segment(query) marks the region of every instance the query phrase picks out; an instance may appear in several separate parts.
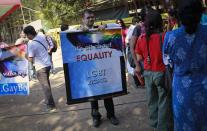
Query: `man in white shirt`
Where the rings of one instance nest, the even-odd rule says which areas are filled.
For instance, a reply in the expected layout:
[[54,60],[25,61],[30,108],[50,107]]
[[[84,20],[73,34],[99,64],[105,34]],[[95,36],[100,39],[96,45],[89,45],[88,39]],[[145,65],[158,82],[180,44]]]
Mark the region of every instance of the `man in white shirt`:
[[50,72],[53,74],[55,74],[55,71],[53,62],[52,57],[52,52],[53,54],[52,50],[54,46],[54,44],[52,40],[52,37],[48,35],[46,35],[44,29],[40,29],[38,32],[38,35],[41,35],[46,38],[48,45],[49,50],[48,48],[49,52],[48,50],[50,56],[51,62],[51,68]]
[[[130,65],[134,64],[132,62],[133,58],[131,57],[133,57],[130,50],[130,45],[129,45],[133,32],[135,27],[138,26],[140,19],[140,18],[136,16],[132,18],[132,23],[129,28],[126,36],[126,40],[125,40],[127,44],[125,45],[127,45],[126,49],[127,47],[126,51],[127,57],[127,62],[126,60],[127,64],[127,67],[128,73],[134,75],[134,67]],[[132,63],[129,63],[130,62]]]
[[28,45],[28,60],[34,63],[35,68],[37,71],[37,78],[39,81],[43,89],[47,106],[48,111],[54,111],[55,109],[55,103],[52,95],[50,83],[49,78],[49,74],[51,66],[51,62],[50,57],[48,53],[48,43],[46,39],[43,35],[38,35],[33,26],[28,26],[24,28],[24,32],[28,38],[28,39],[32,40]]

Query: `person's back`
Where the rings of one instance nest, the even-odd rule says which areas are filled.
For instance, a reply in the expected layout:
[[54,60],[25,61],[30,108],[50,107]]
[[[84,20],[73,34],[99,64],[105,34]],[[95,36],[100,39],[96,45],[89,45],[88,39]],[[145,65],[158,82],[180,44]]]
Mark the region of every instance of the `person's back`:
[[[164,47],[164,55],[169,55],[170,61],[172,61],[174,65],[174,75],[181,76],[183,76],[189,73],[192,73],[194,69],[195,70],[199,71],[204,73],[205,72],[207,68],[204,67],[204,63],[205,65],[207,61],[207,50],[206,45],[207,37],[207,25],[203,25],[201,23],[198,27],[196,34],[188,35],[186,35],[185,28],[186,27],[182,26],[181,27],[177,29],[167,33],[166,35]],[[197,51],[193,51],[194,48]],[[189,63],[194,62],[191,64]]]
[[190,0],[186,1],[180,1],[179,6],[179,15],[182,25],[181,27],[177,29],[166,34],[163,53],[164,53],[164,56],[168,56],[168,63],[172,64],[173,70],[173,82],[172,86],[173,92],[173,107],[174,115],[175,131],[178,131],[185,129],[196,131],[202,130],[206,130],[207,120],[207,89],[206,91],[207,83],[207,36],[207,26],[200,24],[200,21],[202,13],[202,5],[200,1],[194,0]]
[[[149,109],[148,111],[149,113],[149,122],[150,126],[159,131],[168,131],[169,129],[168,124],[167,113],[171,112],[167,112],[168,107],[167,92],[164,85],[164,79],[165,67],[162,61],[162,40],[164,36],[164,33],[162,33],[162,19],[160,14],[156,11],[153,10],[148,12],[146,16],[145,23],[146,34],[141,35],[138,40],[136,45],[135,52],[136,53],[138,62],[142,61],[143,59],[144,63],[144,72],[145,86],[147,90],[147,101]],[[141,68],[140,64],[137,64],[135,71],[140,74],[141,74]]]
[[[35,62],[34,62],[36,70],[38,70],[45,67],[50,66],[51,66],[50,56],[48,54],[48,44],[44,36],[42,35],[37,35],[33,40],[33,42],[29,43],[28,47],[29,51],[33,51],[35,54],[34,53],[35,57]],[[40,45],[39,41],[40,42],[42,43]],[[38,40],[39,42],[37,42]]]
[[[162,45],[164,37],[164,33],[153,33],[155,34],[151,34],[148,43],[147,41],[146,34],[141,35],[138,40],[136,45],[136,52],[142,52],[142,56],[144,61],[144,68],[145,70],[158,71],[165,71],[165,67],[162,60]],[[147,53],[150,53],[150,66],[148,63],[147,58],[149,54]],[[149,47],[147,47],[148,45]],[[149,50],[147,49],[149,48]]]

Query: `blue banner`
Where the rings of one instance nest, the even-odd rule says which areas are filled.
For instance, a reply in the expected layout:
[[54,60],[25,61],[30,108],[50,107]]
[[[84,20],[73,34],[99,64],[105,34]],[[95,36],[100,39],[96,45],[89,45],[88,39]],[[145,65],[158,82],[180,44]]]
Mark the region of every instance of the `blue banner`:
[[20,45],[2,48],[0,48],[0,95],[29,95],[29,86],[28,67],[28,62],[26,58],[25,57],[27,49],[27,46],[24,44],[20,44]]

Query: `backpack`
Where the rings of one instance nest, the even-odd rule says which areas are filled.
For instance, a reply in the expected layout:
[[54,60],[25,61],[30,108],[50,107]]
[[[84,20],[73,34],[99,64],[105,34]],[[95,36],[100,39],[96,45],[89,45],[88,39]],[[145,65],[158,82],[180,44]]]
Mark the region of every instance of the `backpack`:
[[53,43],[53,47],[51,51],[54,52],[58,51],[57,50],[57,41],[53,38],[51,36],[51,39]]
[[48,40],[49,37],[51,39],[53,44],[53,48],[51,50],[52,52],[56,52],[57,50],[57,41],[53,38],[50,36],[46,36],[47,38],[46,39],[49,45],[50,45],[50,44]]

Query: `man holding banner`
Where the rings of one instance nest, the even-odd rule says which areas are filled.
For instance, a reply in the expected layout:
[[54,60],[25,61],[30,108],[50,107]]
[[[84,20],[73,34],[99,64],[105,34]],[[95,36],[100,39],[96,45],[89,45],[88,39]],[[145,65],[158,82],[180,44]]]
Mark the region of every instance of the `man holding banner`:
[[[94,25],[95,18],[94,13],[90,10],[86,9],[83,13],[82,17],[83,23],[82,27],[81,25],[81,30],[85,30],[84,31],[95,28]],[[115,117],[114,104],[112,99],[111,97],[109,98],[104,99],[104,105],[106,109],[107,113],[107,117],[113,125],[118,125],[119,123],[118,119]],[[91,114],[93,118],[93,125],[94,127],[98,127],[101,123],[101,115],[99,111],[98,100],[92,100],[91,103]],[[98,27],[101,28],[103,29],[103,27]]]

